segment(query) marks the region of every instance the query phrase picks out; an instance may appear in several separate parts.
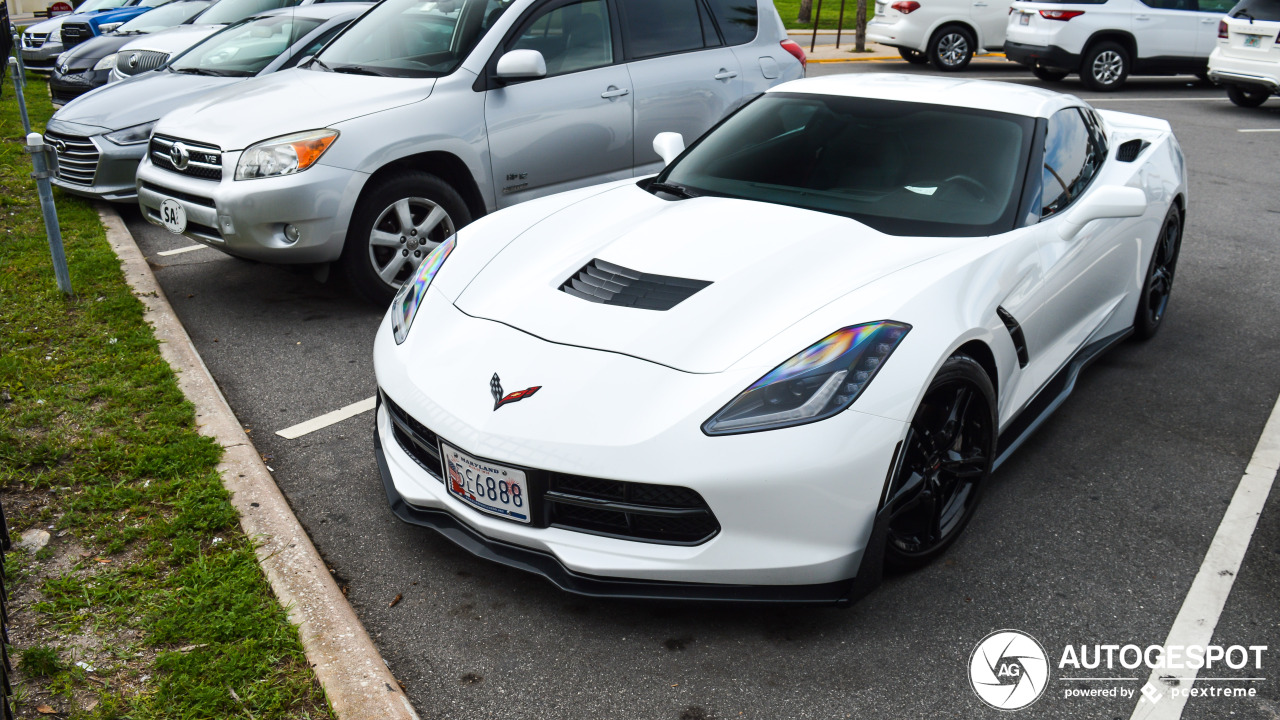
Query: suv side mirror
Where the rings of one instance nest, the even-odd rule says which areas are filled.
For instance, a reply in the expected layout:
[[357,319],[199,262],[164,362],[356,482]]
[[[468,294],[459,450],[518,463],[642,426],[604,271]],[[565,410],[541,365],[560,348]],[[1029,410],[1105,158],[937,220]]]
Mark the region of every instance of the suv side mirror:
[[657,135],[653,141],[653,150],[662,158],[664,165],[668,165],[673,161],[685,150],[685,144],[681,133],[665,132]]
[[1138,217],[1144,214],[1148,207],[1147,195],[1142,189],[1125,186],[1103,186],[1095,189],[1085,198],[1065,213],[1061,228],[1063,237],[1071,237],[1092,220],[1111,218],[1121,218]]
[[546,76],[547,70],[545,59],[539,51],[527,49],[520,49],[510,51],[501,56],[497,64],[495,76],[500,80],[516,80],[540,78]]

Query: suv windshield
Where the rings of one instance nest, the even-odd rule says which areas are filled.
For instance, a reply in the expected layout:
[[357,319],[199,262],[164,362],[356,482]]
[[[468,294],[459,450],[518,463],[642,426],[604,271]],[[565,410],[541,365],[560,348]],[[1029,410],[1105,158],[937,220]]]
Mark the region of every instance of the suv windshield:
[[1231,17],[1260,21],[1280,22],[1280,0],[1242,0],[1230,13]]
[[117,8],[123,6],[126,0],[89,0],[74,10],[74,14],[88,13],[108,9]]
[[220,0],[197,19],[200,24],[230,24],[261,13],[274,9],[289,7],[299,4],[300,0]]
[[405,77],[441,77],[454,71],[508,6],[512,0],[385,0],[328,45],[319,56],[320,65],[338,72]]
[[929,104],[794,93],[768,93],[739,111],[707,135],[655,180],[677,195],[713,195],[787,205],[845,216],[892,235],[985,236],[1013,230],[1035,120],[1002,113]]
[[300,39],[319,27],[322,21],[314,18],[294,18],[287,14],[248,20],[227,28],[205,40],[170,63],[170,70],[207,75],[247,77],[255,75]]
[[114,32],[118,35],[143,34],[154,32],[181,24],[209,6],[212,2],[204,0],[185,0],[165,5],[143,14],[127,22]]

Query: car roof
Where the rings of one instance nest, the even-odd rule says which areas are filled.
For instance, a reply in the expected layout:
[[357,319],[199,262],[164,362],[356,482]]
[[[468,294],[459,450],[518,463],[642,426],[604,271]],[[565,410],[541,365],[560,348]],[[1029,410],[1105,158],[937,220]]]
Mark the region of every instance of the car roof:
[[362,13],[374,4],[370,2],[358,2],[345,1],[341,2],[323,2],[276,9],[256,14],[252,18],[271,17],[285,15],[292,15],[298,17],[325,20],[341,16],[350,13]]
[[1048,117],[1063,107],[1084,105],[1076,96],[1045,90],[1016,83],[910,74],[880,73],[866,73],[825,76],[791,81],[774,87],[769,92],[807,93],[925,103],[994,111],[1033,117]]

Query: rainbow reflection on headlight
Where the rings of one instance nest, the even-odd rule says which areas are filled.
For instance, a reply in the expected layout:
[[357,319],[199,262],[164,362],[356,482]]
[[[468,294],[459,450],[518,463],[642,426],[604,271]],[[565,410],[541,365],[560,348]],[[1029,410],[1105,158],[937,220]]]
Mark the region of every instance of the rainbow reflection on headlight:
[[790,359],[753,384],[750,389],[754,389],[796,377],[815,368],[829,364],[850,350],[855,349],[882,328],[893,323],[881,322],[844,328],[833,333]]
[[456,245],[456,235],[452,235],[435,248],[423,261],[412,278],[403,285],[393,301],[392,310],[393,329],[397,344],[403,343],[413,322],[423,297],[441,267]]

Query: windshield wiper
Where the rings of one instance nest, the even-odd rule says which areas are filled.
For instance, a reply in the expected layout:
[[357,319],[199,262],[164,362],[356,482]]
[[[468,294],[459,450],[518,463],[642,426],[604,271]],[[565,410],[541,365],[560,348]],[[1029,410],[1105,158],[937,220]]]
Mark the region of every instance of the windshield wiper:
[[377,76],[386,77],[391,77],[386,73],[361,66],[355,65],[341,65],[331,69],[334,72],[348,74]]
[[307,66],[308,68],[312,65],[318,65],[326,71],[333,72],[332,68],[331,68],[316,56],[312,56],[312,58],[308,61]]
[[662,192],[682,198],[687,199],[699,197],[685,186],[676,183],[660,182],[654,181],[647,188],[652,192]]
[[187,68],[173,69],[173,71],[178,73],[217,77],[227,77],[234,76],[234,71],[228,71],[214,70],[195,67],[185,67]]

